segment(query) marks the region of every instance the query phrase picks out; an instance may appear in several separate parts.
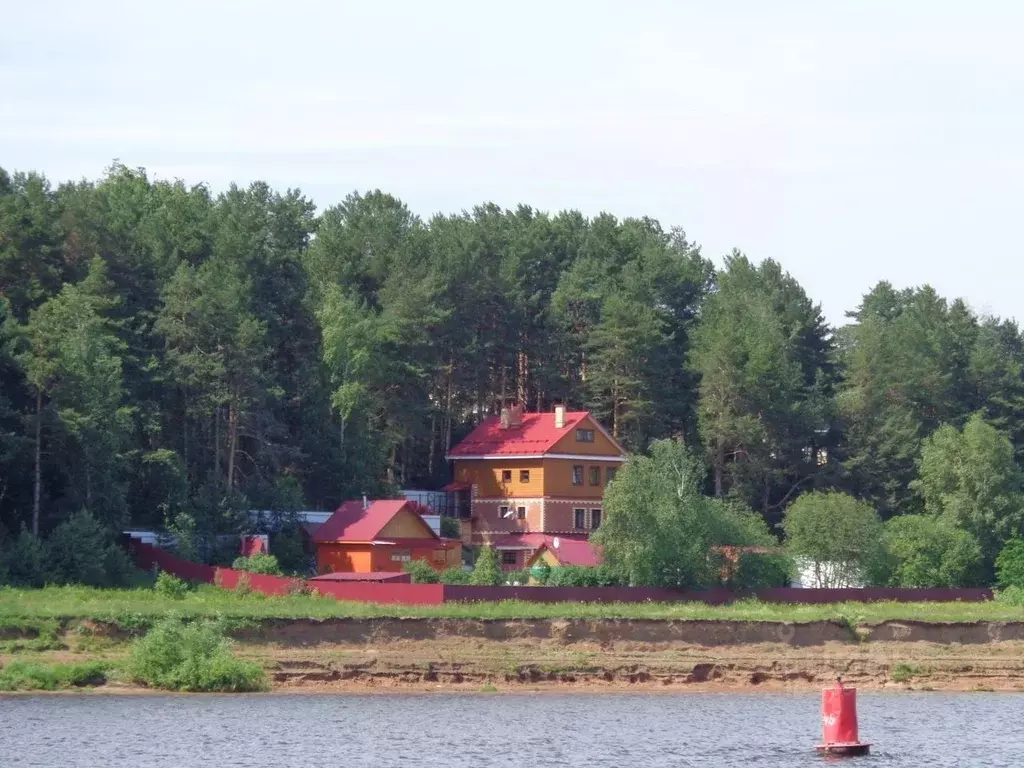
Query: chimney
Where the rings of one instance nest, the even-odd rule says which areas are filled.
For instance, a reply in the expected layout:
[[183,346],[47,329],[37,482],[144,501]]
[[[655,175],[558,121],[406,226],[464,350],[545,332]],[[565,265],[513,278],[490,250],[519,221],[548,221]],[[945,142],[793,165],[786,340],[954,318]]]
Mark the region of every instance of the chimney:
[[555,425],[556,429],[561,429],[565,427],[565,417],[566,411],[564,405],[555,405]]
[[510,409],[506,407],[502,407],[500,414],[500,427],[503,429],[509,429],[511,421],[511,416]]
[[368,509],[369,505],[369,503],[366,495],[364,494],[362,497],[362,502],[363,508],[364,510]]
[[509,423],[510,427],[521,427],[523,419],[523,406],[517,404],[510,409],[510,416]]

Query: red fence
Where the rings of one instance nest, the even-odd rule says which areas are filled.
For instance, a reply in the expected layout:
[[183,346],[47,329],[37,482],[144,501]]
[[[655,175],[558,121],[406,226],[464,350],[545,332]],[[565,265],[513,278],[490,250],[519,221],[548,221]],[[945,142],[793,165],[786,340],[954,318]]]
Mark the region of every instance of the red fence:
[[[719,589],[695,591],[632,587],[496,587],[364,582],[318,582],[309,585],[322,594],[342,600],[383,604],[437,605],[447,602],[517,600],[531,602],[635,603],[640,602],[701,602],[720,605],[746,598],[756,598],[765,602],[817,604],[827,603],[896,601],[901,602],[978,602],[993,599],[991,589],[945,589],[864,588],[859,589],[770,588],[741,592]],[[146,570],[155,567],[186,580],[217,584],[233,590],[244,575],[253,590],[270,595],[284,595],[308,583],[300,579],[246,573],[232,569],[203,565],[178,558],[156,547],[132,540],[130,547],[138,565]]]

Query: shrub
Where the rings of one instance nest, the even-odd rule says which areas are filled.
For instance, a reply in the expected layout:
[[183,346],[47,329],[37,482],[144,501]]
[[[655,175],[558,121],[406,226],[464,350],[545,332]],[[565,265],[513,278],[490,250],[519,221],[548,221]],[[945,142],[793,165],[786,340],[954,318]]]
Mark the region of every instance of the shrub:
[[607,566],[601,565],[599,566],[564,566],[553,568],[547,581],[547,586],[574,587],[594,587],[619,586],[620,582],[613,571]]
[[107,587],[124,585],[128,582],[133,571],[133,566],[126,554],[115,542],[110,532],[87,511],[83,510],[74,514],[55,529],[46,543],[50,567],[55,581],[59,583],[71,583],[97,587]]
[[441,536],[446,538],[457,539],[461,537],[461,525],[458,519],[450,516],[443,515],[440,519],[440,530]]
[[242,573],[238,578],[233,591],[238,595],[242,597],[245,597],[256,594],[253,589],[251,581],[246,573]]
[[225,636],[223,625],[210,621],[199,621],[186,624],[174,617],[159,622],[143,637],[134,642],[126,670],[134,681],[151,687],[175,691],[236,692],[265,690],[269,687],[266,674],[259,665],[237,659],[232,652],[231,641]]
[[404,564],[404,571],[411,575],[413,583],[439,583],[440,579],[440,574],[424,560],[412,560]]
[[459,566],[454,566],[443,571],[440,575],[440,583],[448,585],[466,585],[470,584],[471,573]]
[[752,589],[789,586],[793,574],[794,564],[789,557],[780,554],[740,551],[738,560],[732,581],[732,586],[741,589]]
[[982,562],[982,551],[977,539],[969,532],[959,529],[945,519],[929,515],[902,515],[889,520],[885,525],[884,540],[889,557],[891,573],[890,582],[893,586],[918,588],[933,587],[961,587],[976,583]]
[[106,682],[107,665],[101,662],[93,662],[74,664],[47,665],[16,660],[0,669],[0,691],[57,690],[78,687],[101,685]]
[[189,590],[189,585],[181,579],[173,575],[166,572],[160,572],[157,577],[156,581],[153,588],[155,592],[173,599],[183,599]]
[[274,554],[282,570],[292,573],[304,571],[308,568],[309,558],[304,550],[302,537],[298,525],[288,525],[270,536],[270,540]]
[[275,555],[260,553],[247,557],[239,557],[235,559],[232,565],[233,569],[257,574],[272,575],[282,575],[282,570]]
[[1024,607],[1024,588],[1017,586],[1010,586],[997,592],[995,596],[996,601],[1003,604],[1015,607]]
[[48,567],[48,559],[46,549],[41,539],[31,534],[26,528],[22,528],[21,532],[6,549],[0,550],[0,556],[5,561],[6,582],[16,586],[41,587],[53,580]]
[[497,557],[493,548],[485,545],[480,551],[469,580],[469,584],[480,586],[497,586],[503,583],[504,578],[498,563]]
[[1024,590],[1024,540],[1015,537],[1009,541],[996,558],[996,564],[997,582],[1000,587],[1005,588],[1016,587]]
[[525,586],[529,584],[532,575],[530,569],[523,569],[518,571],[506,573],[504,575],[504,582],[508,585],[512,585]]
[[530,569],[530,575],[538,584],[543,585],[548,583],[552,570],[550,565],[545,560],[541,559]]

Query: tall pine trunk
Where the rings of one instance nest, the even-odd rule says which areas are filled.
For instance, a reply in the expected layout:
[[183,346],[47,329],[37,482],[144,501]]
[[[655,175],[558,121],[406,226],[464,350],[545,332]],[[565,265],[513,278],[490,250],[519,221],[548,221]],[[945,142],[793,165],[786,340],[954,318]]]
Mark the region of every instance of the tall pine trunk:
[[228,431],[228,457],[227,480],[227,488],[230,492],[233,488],[235,469],[235,459],[237,450],[238,436],[238,416],[237,403],[234,397],[229,404]]
[[41,463],[42,413],[43,397],[41,389],[37,389],[35,429],[34,472],[32,529],[33,535],[38,537],[39,531],[41,488]]
[[720,498],[723,494],[723,483],[724,461],[725,450],[724,439],[720,434],[716,439],[716,443],[714,465],[714,482],[715,496]]

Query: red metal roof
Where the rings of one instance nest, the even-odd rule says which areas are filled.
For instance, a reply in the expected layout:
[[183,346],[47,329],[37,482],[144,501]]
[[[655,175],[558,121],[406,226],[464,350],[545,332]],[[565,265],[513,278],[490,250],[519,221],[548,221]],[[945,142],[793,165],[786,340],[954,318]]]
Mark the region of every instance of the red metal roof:
[[388,582],[411,583],[411,575],[403,572],[367,572],[363,573],[349,572],[335,572],[314,577],[308,581],[333,582]]
[[[600,553],[586,537],[553,536],[537,533],[526,533],[502,536],[491,539],[489,544],[496,549],[517,548],[529,548],[536,549],[545,548],[552,552],[561,565],[586,566],[595,566],[600,564]],[[556,538],[558,542],[558,547],[553,546]]]
[[[382,500],[372,501],[365,510],[361,500],[346,501],[334,513],[314,534],[313,539],[314,543],[351,542],[367,542],[377,539],[382,529],[405,507],[412,506],[412,502],[405,500]],[[424,526],[434,540],[438,538],[424,521]]]
[[551,450],[558,441],[578,425],[590,412],[582,411],[565,413],[565,427],[555,428],[555,412],[535,413],[523,413],[521,426],[502,428],[500,416],[493,416],[484,420],[463,440],[449,452],[449,457],[492,455],[543,455]]
[[440,489],[441,491],[448,492],[467,490],[471,488],[470,484],[462,482],[451,482]]

